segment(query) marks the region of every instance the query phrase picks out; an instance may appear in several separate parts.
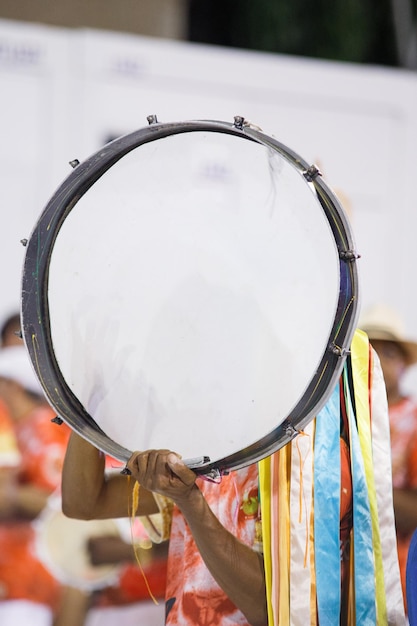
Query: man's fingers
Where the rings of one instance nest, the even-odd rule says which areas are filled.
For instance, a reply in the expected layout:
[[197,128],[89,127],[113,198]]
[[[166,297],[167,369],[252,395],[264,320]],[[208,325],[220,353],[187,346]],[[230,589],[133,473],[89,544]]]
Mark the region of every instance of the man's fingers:
[[171,471],[187,486],[191,486],[195,483],[196,475],[192,470],[186,466],[180,458],[176,454],[172,453],[167,456],[167,464]]
[[144,452],[137,452],[133,453],[127,464],[127,468],[142,485],[151,489],[155,481],[165,476],[165,480],[169,481],[173,474],[182,480],[184,476],[187,481],[185,484],[192,484],[195,479],[194,473],[189,470],[182,462],[180,456],[168,450],[149,450]]
[[139,452],[134,452],[131,456],[126,465],[126,469],[129,471],[125,473],[137,473],[139,469],[138,461],[138,457],[142,454]]

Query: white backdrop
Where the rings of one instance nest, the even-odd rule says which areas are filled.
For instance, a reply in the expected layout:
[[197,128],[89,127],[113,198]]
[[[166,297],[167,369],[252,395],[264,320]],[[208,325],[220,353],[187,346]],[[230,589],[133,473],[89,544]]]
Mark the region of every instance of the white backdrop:
[[19,307],[20,276],[24,253],[20,240],[29,236],[38,216],[54,190],[70,172],[69,160],[83,160],[109,139],[147,125],[146,116],[155,113],[160,121],[195,119],[233,120],[234,115],[242,115],[300,154],[305,160],[319,164],[326,181],[340,196],[350,214],[360,259],[362,309],[379,300],[396,307],[403,316],[409,333],[417,338],[417,299],[414,276],[417,265],[417,195],[414,166],[417,137],[417,74],[406,71],[304,59],[263,53],[249,52],[107,32],[59,29],[0,20],[0,163],[1,169],[0,202],[1,227],[0,234],[0,319]]

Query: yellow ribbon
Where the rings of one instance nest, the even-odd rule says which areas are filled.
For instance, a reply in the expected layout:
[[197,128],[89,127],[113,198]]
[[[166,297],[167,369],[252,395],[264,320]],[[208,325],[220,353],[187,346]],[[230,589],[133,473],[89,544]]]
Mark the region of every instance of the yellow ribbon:
[[375,565],[375,582],[377,623],[381,626],[388,624],[382,552],[377,503],[374,472],[373,466],[371,428],[370,401],[370,363],[369,342],[367,336],[364,332],[357,330],[352,341],[352,358],[351,356],[354,393],[359,440],[365,469],[365,475],[369,496],[372,526],[372,537]]
[[279,603],[278,624],[290,624],[290,591],[289,587],[290,569],[290,506],[289,502],[290,488],[291,445],[287,445],[278,452],[279,482],[279,501],[278,524],[279,565]]
[[259,475],[259,483],[261,507],[262,536],[263,540],[265,577],[268,615],[268,623],[273,626],[274,622],[272,600],[272,555],[271,540],[272,536],[271,529],[271,456],[261,460],[258,467]]
[[[262,460],[258,463],[260,480],[262,528],[263,535],[268,614],[268,620],[269,626],[276,626],[290,623],[289,588],[290,564],[290,541],[289,476],[291,457],[291,446],[287,445],[272,456]],[[272,484],[278,464],[278,490],[274,484],[275,497],[271,498]],[[278,506],[278,516],[275,515],[275,510]],[[278,594],[278,602],[275,601]]]

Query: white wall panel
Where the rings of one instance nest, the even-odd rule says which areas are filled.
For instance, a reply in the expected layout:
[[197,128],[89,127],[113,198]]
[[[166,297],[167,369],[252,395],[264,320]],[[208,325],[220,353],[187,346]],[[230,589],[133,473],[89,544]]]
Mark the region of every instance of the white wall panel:
[[0,194],[0,255],[0,311],[3,316],[19,307],[21,266],[25,252],[19,240],[28,237],[47,198],[64,174],[64,169],[59,166],[58,159],[65,136],[67,120],[68,40],[66,31],[23,25],[11,22],[0,22],[0,169],[1,173]]
[[[360,261],[363,307],[379,299],[397,307],[404,314],[409,331],[417,335],[417,299],[414,286],[414,273],[417,263],[414,235],[417,229],[417,195],[413,162],[417,136],[417,74],[405,71],[287,57],[98,31],[45,29],[4,22],[0,24],[1,47],[0,62],[2,101],[0,157],[4,182],[1,192],[2,248],[1,282],[4,296],[0,313],[16,298],[16,252],[11,253],[8,236],[13,235],[14,242],[25,235],[41,205],[68,172],[68,160],[86,158],[110,137],[126,133],[145,125],[147,114],[157,114],[160,121],[168,121],[203,118],[232,120],[235,114],[243,115],[312,162],[319,163],[327,181],[343,198],[351,215]],[[36,52],[36,62],[22,64],[8,59],[7,45],[18,47],[29,41]],[[7,238],[3,229],[9,223]]]

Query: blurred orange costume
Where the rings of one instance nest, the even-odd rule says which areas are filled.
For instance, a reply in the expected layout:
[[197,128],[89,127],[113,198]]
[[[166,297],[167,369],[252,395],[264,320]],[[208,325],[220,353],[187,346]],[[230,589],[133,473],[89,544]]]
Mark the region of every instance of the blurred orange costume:
[[[0,411],[0,462],[3,470],[8,468],[11,474],[11,490],[15,486],[31,485],[43,490],[47,493],[52,493],[60,483],[62,464],[69,435],[69,428],[65,425],[58,426],[50,421],[56,415],[48,406],[42,406],[33,411],[16,423],[12,423],[4,411]],[[0,522],[0,600],[23,599],[48,605],[54,610],[59,600],[60,585],[45,568],[36,556],[34,546],[35,533],[30,520],[15,519]],[[14,462],[6,461],[15,458]]]

